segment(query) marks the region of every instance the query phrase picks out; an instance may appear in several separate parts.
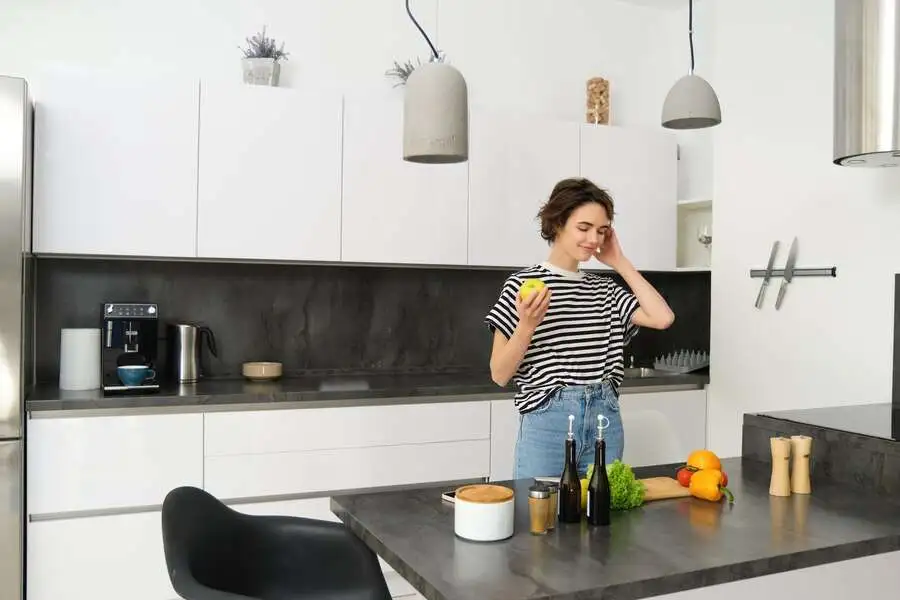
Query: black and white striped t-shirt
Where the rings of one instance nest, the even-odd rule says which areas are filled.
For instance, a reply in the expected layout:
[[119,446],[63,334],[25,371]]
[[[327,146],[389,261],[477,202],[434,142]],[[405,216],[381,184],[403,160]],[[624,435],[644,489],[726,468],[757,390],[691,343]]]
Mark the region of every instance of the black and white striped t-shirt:
[[498,330],[509,340],[519,320],[515,300],[520,287],[525,279],[542,279],[552,293],[547,313],[533,335],[531,343],[513,378],[518,387],[514,403],[520,413],[527,413],[541,406],[552,392],[569,385],[583,385],[608,381],[618,388],[624,376],[624,348],[639,329],[632,322],[632,316],[639,306],[636,297],[609,277],[587,272],[569,272],[546,262],[514,273],[505,281],[498,300],[484,320],[491,330]]

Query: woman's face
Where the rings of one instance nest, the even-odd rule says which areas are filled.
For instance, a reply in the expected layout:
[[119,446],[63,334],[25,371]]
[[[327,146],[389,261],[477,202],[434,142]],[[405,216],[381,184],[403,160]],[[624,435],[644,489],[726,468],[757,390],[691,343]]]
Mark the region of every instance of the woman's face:
[[558,233],[553,245],[560,248],[567,254],[580,262],[588,261],[602,245],[611,226],[611,222],[603,206],[597,203],[590,202],[580,206],[573,211],[563,228]]

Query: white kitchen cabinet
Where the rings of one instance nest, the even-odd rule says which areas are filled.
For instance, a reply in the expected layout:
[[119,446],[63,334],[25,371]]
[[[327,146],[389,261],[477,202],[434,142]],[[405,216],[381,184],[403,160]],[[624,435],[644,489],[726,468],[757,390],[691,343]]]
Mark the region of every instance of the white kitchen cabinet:
[[342,130],[343,101],[339,93],[308,91],[274,87],[237,85],[204,85],[201,89],[198,206],[198,256],[214,258],[329,261],[340,261]]
[[28,512],[31,516],[78,511],[155,506],[160,506],[169,491],[183,485],[203,487],[203,414],[194,414],[53,418],[32,418],[28,425],[27,475],[28,479]]
[[520,424],[519,411],[514,407],[513,399],[491,401],[491,447],[490,480],[495,481],[511,480],[514,476],[515,454],[515,446]]
[[416,264],[465,265],[467,256],[468,163],[430,165],[405,162],[402,157],[403,111],[403,90],[399,89],[382,92],[350,93],[345,97],[342,227],[342,260],[346,262]]
[[[582,124],[580,173],[611,194],[614,201],[614,226],[624,253],[639,270],[673,270],[676,266],[677,234],[677,146],[674,136],[667,133],[631,128]],[[605,265],[593,259],[582,266],[595,269],[606,269]]]
[[35,86],[34,197],[34,251],[40,253],[174,257],[193,257],[196,253],[196,214],[199,81],[190,78],[116,75],[80,73],[59,71],[39,79]]
[[487,402],[473,401],[382,406],[211,413],[205,416],[205,489],[219,498],[228,499],[309,493],[327,493],[332,491],[419,483],[479,479],[490,474],[490,406]]
[[546,260],[549,250],[548,243],[540,237],[540,222],[537,215],[542,204],[547,201],[554,186],[561,180],[579,175],[579,123],[520,115],[513,115],[481,109],[471,111],[470,132],[468,243],[470,265],[487,266],[524,267]]
[[706,419],[707,397],[706,390],[690,390],[622,394],[620,397],[621,414],[625,433],[625,446],[622,460],[633,467],[684,462],[692,451],[706,447]]
[[179,598],[169,581],[163,548],[160,511],[152,512],[30,522],[27,528],[27,600],[89,599],[94,600],[175,600]]

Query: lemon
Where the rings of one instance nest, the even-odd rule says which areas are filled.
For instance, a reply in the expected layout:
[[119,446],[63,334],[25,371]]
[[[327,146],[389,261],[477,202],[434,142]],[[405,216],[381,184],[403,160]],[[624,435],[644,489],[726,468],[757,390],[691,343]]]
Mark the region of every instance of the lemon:
[[526,279],[520,288],[519,295],[523,300],[527,299],[530,295],[537,292],[546,287],[544,282],[539,279]]
[[587,505],[587,497],[588,493],[589,479],[585,478],[580,480],[581,488],[581,502],[582,512],[586,511]]

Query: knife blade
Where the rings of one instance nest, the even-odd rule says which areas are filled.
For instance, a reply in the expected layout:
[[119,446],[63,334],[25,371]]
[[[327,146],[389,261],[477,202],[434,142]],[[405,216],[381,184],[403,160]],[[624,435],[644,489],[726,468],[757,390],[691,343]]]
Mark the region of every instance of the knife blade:
[[798,241],[796,237],[795,237],[792,243],[784,271],[783,278],[778,294],[776,302],[776,309],[780,309],[783,300],[787,285],[792,281],[797,254],[797,247]]
[[779,246],[779,241],[776,240],[773,244],[767,266],[764,278],[760,288],[758,294],[755,304],[756,309],[760,309],[762,306],[765,293],[771,278],[775,260]]

